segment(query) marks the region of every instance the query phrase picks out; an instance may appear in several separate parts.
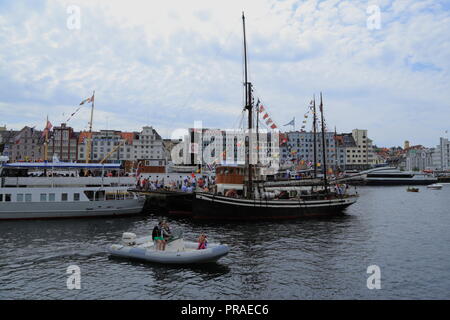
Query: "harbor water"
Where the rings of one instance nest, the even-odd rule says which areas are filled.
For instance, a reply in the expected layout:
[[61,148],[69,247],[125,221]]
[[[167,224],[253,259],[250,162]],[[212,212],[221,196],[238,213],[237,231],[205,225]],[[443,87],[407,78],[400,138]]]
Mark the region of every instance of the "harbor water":
[[[108,245],[119,242],[123,232],[133,232],[140,236],[150,235],[155,224],[161,216],[156,212],[140,217],[29,221],[0,221],[0,299],[255,299],[450,299],[450,184],[444,184],[443,190],[431,190],[421,186],[418,193],[406,192],[406,187],[358,187],[359,201],[346,210],[346,215],[333,218],[277,222],[227,223],[194,222],[188,219],[167,219],[172,227],[183,227],[186,239],[195,240],[200,232],[207,232],[210,242],[220,242],[230,245],[230,253],[214,264],[195,266],[165,266],[110,258],[106,251]],[[80,267],[80,290],[67,288],[67,268],[73,265]],[[379,266],[381,289],[369,289],[366,282],[371,275],[367,272],[368,266]]]

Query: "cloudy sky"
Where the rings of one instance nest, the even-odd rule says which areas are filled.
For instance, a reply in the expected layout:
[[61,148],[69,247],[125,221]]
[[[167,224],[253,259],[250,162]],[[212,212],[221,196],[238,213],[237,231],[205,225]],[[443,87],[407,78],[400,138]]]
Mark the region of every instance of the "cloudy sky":
[[[145,125],[152,125],[167,138],[175,128],[193,127],[194,121],[202,121],[205,127],[237,128],[242,111],[243,100],[242,73],[242,10],[246,12],[250,78],[255,87],[255,94],[266,106],[274,120],[281,128],[295,116],[298,127],[313,95],[323,91],[327,124],[341,132],[350,132],[353,128],[366,129],[376,145],[383,146],[402,145],[404,140],[433,147],[450,127],[450,2],[446,0],[354,0],[350,1],[330,0],[268,0],[236,1],[188,0],[141,1],[127,0],[48,1],[0,0],[0,124],[17,130],[25,125],[43,127],[47,115],[53,124],[63,123],[82,101],[96,91],[94,129],[136,130]],[[84,107],[68,123],[77,130],[87,129],[89,107]],[[379,28],[375,28],[377,20],[373,5],[380,9]]]

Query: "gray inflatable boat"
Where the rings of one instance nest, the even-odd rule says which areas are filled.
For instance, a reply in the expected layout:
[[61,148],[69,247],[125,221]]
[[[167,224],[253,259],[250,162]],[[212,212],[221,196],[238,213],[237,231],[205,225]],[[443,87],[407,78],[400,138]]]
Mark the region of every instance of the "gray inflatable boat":
[[180,236],[168,242],[164,251],[157,250],[151,237],[147,237],[137,238],[135,234],[131,233],[124,233],[122,237],[122,244],[114,244],[109,247],[108,251],[112,256],[142,260],[156,263],[169,264],[194,264],[215,262],[222,257],[228,254],[229,250],[227,245],[208,243],[207,249],[197,250],[198,244],[194,242],[186,241]]

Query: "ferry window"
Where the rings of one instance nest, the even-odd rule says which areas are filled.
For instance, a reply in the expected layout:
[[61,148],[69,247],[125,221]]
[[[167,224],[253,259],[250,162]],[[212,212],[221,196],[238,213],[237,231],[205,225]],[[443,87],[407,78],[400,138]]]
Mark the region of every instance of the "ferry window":
[[31,202],[32,200],[32,194],[25,194],[25,202]]
[[97,201],[101,201],[105,199],[105,191],[99,191],[95,193],[95,200]]
[[16,198],[17,202],[23,202],[23,194],[17,194],[17,200]]
[[74,193],[74,201],[80,201],[80,194],[78,193]]
[[5,194],[5,202],[10,202],[11,200],[11,194]]
[[3,194],[0,194],[0,202],[4,201],[3,200]]
[[115,198],[115,194],[113,193],[106,193],[106,200],[114,200]]
[[42,202],[46,202],[47,200],[47,194],[43,193],[44,194],[40,194],[40,201]]
[[67,201],[68,199],[68,194],[66,193],[62,193],[61,196],[61,200],[63,201]]
[[55,200],[55,194],[54,193],[50,193],[48,199],[50,202],[54,202]]
[[94,197],[94,191],[84,191],[85,195],[87,196],[90,201],[93,201]]

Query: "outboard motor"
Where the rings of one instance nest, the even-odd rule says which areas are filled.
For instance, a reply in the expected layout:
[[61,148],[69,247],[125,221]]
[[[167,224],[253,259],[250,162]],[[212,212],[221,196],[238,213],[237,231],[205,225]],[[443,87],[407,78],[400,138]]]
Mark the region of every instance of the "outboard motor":
[[122,236],[122,241],[123,245],[128,246],[132,246],[136,244],[136,234],[129,232],[124,232]]

